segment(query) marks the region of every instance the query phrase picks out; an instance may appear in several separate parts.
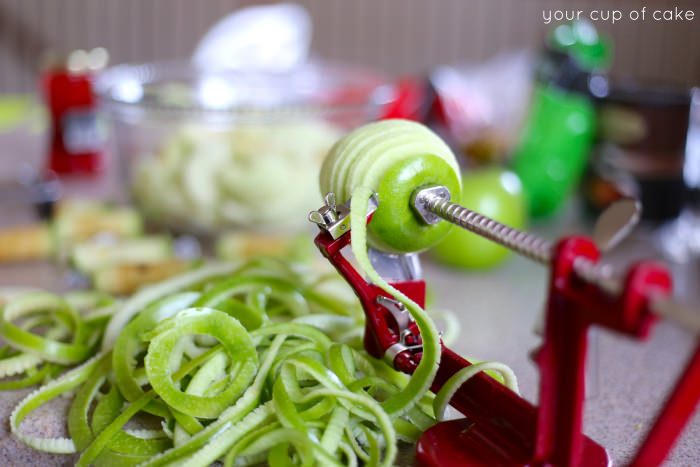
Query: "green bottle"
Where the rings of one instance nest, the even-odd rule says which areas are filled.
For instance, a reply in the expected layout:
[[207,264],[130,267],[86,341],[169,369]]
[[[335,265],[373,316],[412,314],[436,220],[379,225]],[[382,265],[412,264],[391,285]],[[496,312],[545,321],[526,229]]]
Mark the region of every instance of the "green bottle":
[[528,201],[530,213],[533,217],[547,217],[557,212],[577,185],[586,168],[589,154],[595,135],[596,121],[595,98],[604,96],[607,92],[607,79],[600,74],[607,69],[610,61],[611,49],[608,43],[598,35],[595,29],[590,23],[582,21],[558,26],[551,35],[546,52],[539,65],[530,111],[511,160],[513,170],[520,177]]

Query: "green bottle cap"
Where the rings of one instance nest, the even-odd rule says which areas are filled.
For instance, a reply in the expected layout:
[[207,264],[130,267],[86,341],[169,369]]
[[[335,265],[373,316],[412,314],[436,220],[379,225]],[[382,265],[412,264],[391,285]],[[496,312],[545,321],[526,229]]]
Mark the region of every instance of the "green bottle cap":
[[612,47],[610,41],[599,35],[596,29],[591,22],[584,20],[580,20],[567,24],[563,24],[556,27],[550,37],[549,44],[552,48],[566,53],[572,56],[577,62],[582,69],[591,71],[595,70],[600,71],[608,68],[612,60]]

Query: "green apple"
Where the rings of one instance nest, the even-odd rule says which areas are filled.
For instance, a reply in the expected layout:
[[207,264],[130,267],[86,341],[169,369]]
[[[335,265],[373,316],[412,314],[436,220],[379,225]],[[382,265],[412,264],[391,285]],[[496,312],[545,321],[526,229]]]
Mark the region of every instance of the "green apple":
[[376,190],[379,206],[368,226],[371,241],[374,247],[386,252],[399,253],[422,251],[438,243],[450,231],[450,225],[445,222],[433,225],[425,225],[410,208],[411,196],[417,186],[435,184],[446,186],[451,193],[460,193],[459,175],[450,165],[441,158],[433,155],[421,155],[399,161],[388,170]]
[[[463,206],[516,229],[523,229],[527,220],[527,211],[520,181],[514,173],[496,168],[486,168],[462,174],[462,188],[461,199],[455,200]],[[502,262],[508,255],[509,250],[489,240],[455,226],[443,240],[432,251],[435,258],[446,265],[468,269],[478,269],[492,267]]]

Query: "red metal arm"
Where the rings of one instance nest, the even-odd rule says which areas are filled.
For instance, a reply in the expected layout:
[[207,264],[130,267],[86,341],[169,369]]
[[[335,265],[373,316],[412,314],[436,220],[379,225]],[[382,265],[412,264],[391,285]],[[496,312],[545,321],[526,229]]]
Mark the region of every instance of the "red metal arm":
[[[469,426],[468,435],[463,436],[455,446],[456,451],[443,459],[461,459],[466,452],[476,455],[480,464],[487,460],[506,465],[523,465],[532,459],[535,445],[535,436],[537,424],[537,408],[483,372],[465,382],[451,401],[451,405],[468,417],[470,422],[458,422]],[[351,234],[347,233],[335,240],[327,231],[321,231],[314,241],[319,249],[351,286],[360,300],[366,315],[365,347],[374,358],[383,358],[385,351],[399,340],[396,324],[391,314],[377,304],[377,296],[387,294],[373,284],[368,284],[340,251],[351,243]],[[443,346],[440,365],[431,389],[436,392],[457,372],[472,363]],[[421,281],[404,281],[391,283],[423,307],[425,297],[425,284]],[[394,361],[395,369],[412,375],[422,356],[402,351]],[[431,433],[437,436],[436,443],[420,443],[417,455],[418,464],[435,465],[425,461],[436,453],[421,452],[420,447],[439,446],[441,456],[445,455],[445,437],[442,433],[429,430],[426,434],[429,438]],[[596,452],[592,457],[607,459],[604,450],[591,441],[587,440],[591,452]],[[435,428],[445,428],[451,433],[461,433],[464,426],[455,427],[442,423]],[[466,460],[442,465],[469,465]],[[417,329],[413,323],[411,330],[419,336]]]

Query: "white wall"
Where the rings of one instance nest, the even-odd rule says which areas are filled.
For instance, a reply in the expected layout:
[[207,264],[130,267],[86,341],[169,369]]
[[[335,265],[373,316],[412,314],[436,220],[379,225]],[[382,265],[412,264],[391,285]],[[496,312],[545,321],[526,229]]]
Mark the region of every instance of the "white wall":
[[[646,5],[650,8],[680,7],[693,8],[698,18],[689,23],[647,21],[634,23],[628,20],[614,25],[604,24],[600,28],[613,37],[617,51],[614,72],[644,78],[700,85],[700,2],[696,0],[651,1],[539,0],[296,0],[311,11],[315,24],[314,50],[324,57],[362,62],[396,74],[421,72],[435,65],[483,59],[509,47],[538,46],[548,27],[543,24],[542,8],[576,8],[588,11],[601,5],[626,11]],[[109,49],[113,58],[112,63],[185,57],[190,54],[197,40],[209,26],[222,16],[240,6],[261,2],[234,0],[0,0],[0,93],[33,90],[38,57],[41,51],[50,48],[64,51],[101,45]]]

